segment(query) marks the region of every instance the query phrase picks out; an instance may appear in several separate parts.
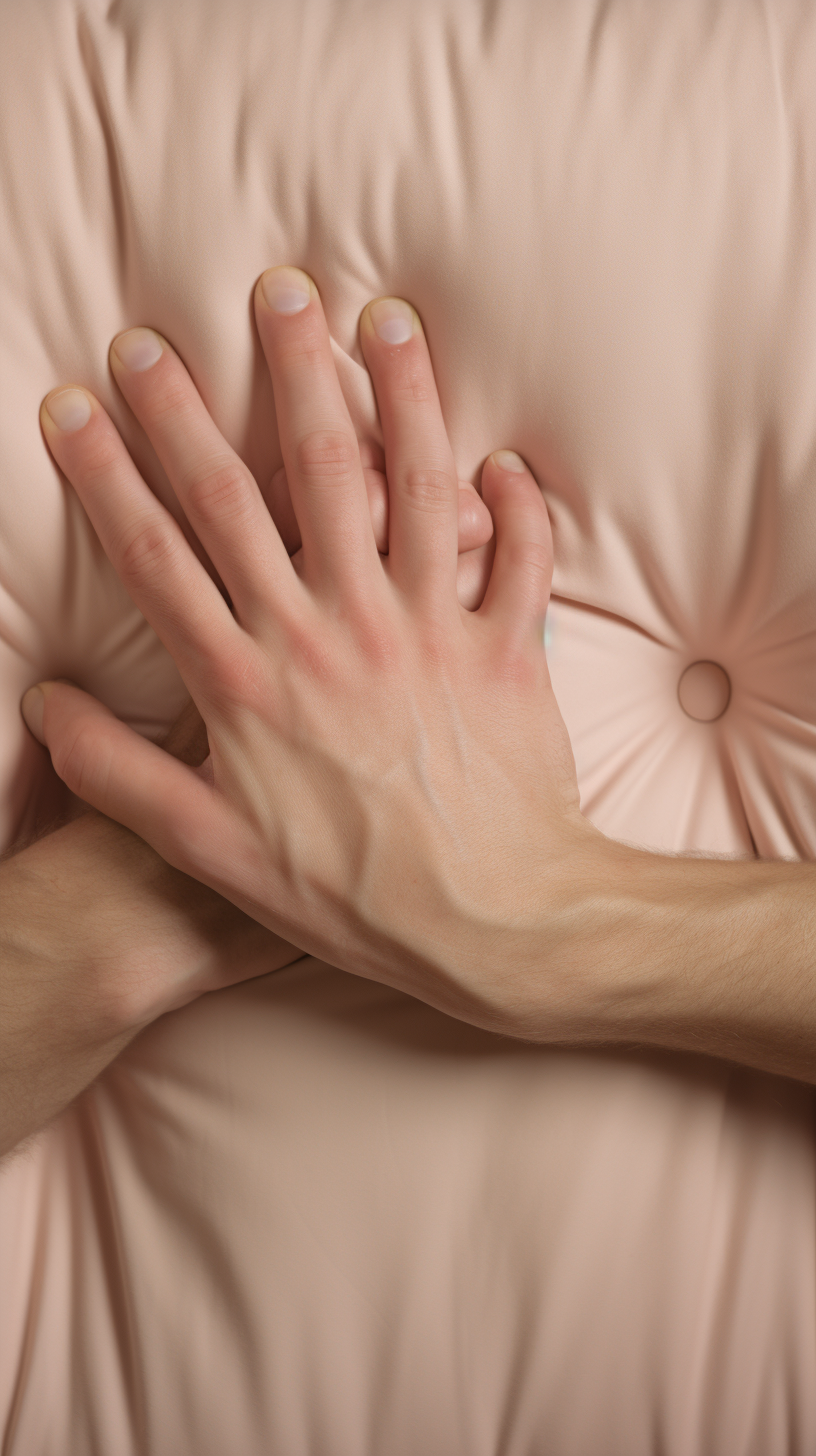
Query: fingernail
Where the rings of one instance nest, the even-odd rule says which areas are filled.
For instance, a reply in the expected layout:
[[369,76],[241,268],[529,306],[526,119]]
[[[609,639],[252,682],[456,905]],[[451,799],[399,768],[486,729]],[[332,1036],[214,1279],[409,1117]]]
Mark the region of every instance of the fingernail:
[[34,686],[25,693],[21,702],[21,712],[27,726],[35,738],[42,744],[44,742],[42,725],[45,699],[42,691],[39,686]]
[[397,298],[385,298],[374,301],[369,307],[370,318],[376,334],[384,341],[393,345],[402,344],[413,336],[416,316],[411,306],[406,302]]
[[497,466],[501,469],[513,473],[521,473],[525,472],[527,467],[522,459],[516,452],[508,450],[499,450],[493,453],[492,457]]
[[113,342],[111,350],[123,367],[133,372],[144,372],[150,369],[162,355],[164,348],[163,340],[153,329],[138,327],[121,334]]
[[55,427],[65,432],[75,432],[87,424],[92,412],[90,400],[84,391],[74,388],[66,388],[48,395],[45,401],[45,409]]
[[310,281],[307,274],[298,268],[287,266],[282,266],[267,270],[262,277],[261,282],[262,291],[266,302],[273,311],[286,315],[296,314],[307,306],[311,298]]

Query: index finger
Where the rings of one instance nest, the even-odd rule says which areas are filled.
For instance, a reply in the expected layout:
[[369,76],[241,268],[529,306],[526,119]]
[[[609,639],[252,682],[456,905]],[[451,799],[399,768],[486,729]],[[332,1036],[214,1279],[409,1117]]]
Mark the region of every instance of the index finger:
[[214,659],[230,660],[239,629],[224,599],[184,537],[179,524],[142,479],[119,434],[103,407],[87,390],[68,385],[51,391],[41,405],[40,417],[45,439],[57,464],[73,486],[106,553],[128,593],[175,660],[189,688],[211,679]]

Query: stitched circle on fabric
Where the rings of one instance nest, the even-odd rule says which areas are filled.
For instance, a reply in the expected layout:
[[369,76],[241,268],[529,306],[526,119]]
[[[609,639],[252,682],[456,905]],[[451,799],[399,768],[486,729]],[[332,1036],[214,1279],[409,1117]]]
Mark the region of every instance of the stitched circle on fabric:
[[731,683],[728,675],[722,666],[715,662],[702,660],[690,664],[681,675],[678,685],[678,698],[683,711],[692,719],[703,722],[714,722],[724,714],[729,704],[731,695]]

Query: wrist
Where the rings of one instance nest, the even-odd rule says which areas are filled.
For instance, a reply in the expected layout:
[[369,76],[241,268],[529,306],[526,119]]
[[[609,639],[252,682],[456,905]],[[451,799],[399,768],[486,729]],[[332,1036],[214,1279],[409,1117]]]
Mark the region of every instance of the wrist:
[[457,994],[462,986],[474,989],[470,1005],[441,1008],[504,1035],[547,1044],[575,1044],[594,1039],[597,1018],[593,1008],[595,984],[603,984],[603,963],[612,937],[621,934],[616,919],[632,920],[631,910],[622,904],[621,890],[627,885],[626,848],[597,832],[578,812],[560,827],[556,844],[548,839],[525,853],[520,867],[514,864],[500,897],[469,898],[448,958],[461,972],[450,976]]
[[34,993],[27,997],[31,1017],[39,1018],[39,996],[67,1038],[99,1045],[131,1036],[158,1016],[221,984],[227,961],[243,966],[269,950],[270,935],[213,891],[168,866],[142,839],[92,810],[32,844],[2,865],[2,896],[15,915],[6,915],[5,952]]
[[0,1157],[72,1102],[148,1022],[205,992],[288,963],[298,954],[247,918],[212,891],[172,869],[135,835],[99,815],[92,812],[40,839],[0,864],[0,979],[4,1014],[0,1026]]
[[[146,842],[113,821],[94,815],[97,822],[86,831],[95,844],[97,923],[92,954],[111,1024],[132,1034],[166,1013],[180,1008],[201,995],[287,964],[300,954],[209,887],[167,864]],[[102,873],[100,854],[105,854]]]
[[[816,1080],[816,999],[814,995],[814,947],[816,940],[816,871],[812,865],[663,855],[631,848],[599,837],[579,865],[556,940],[539,929],[532,964],[529,1033],[533,1039],[588,1044],[638,1045],[701,1053],[812,1082]],[[548,996],[554,983],[559,987],[563,1036],[548,1034]]]

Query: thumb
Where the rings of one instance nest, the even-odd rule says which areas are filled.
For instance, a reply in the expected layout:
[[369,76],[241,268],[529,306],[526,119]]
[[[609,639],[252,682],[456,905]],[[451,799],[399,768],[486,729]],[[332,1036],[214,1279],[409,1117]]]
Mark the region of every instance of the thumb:
[[488,457],[483,469],[482,489],[496,527],[496,547],[491,574],[481,611],[503,625],[511,635],[527,635],[530,629],[540,630],[548,606],[553,566],[553,541],[547,507],[535,479],[521,458],[513,451],[501,450]]
[[200,821],[211,792],[197,773],[117,719],[103,704],[74,685],[60,681],[44,681],[27,690],[21,702],[21,713],[32,735],[49,750],[55,771],[72,792],[95,809],[127,827],[151,844],[165,860],[185,870],[184,844],[189,840],[181,827]]

